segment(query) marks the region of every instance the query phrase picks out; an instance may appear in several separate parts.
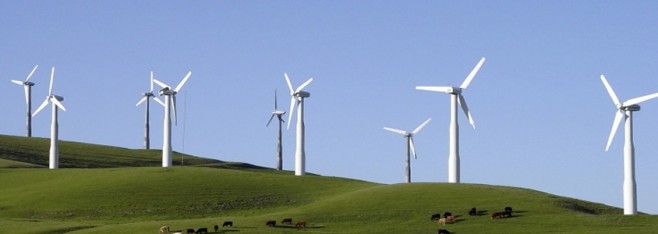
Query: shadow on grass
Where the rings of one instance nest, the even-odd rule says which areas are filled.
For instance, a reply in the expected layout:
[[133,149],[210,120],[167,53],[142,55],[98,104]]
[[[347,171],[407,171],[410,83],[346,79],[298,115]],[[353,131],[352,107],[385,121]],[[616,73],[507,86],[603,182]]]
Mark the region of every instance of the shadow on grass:
[[289,225],[291,226],[275,226],[271,228],[289,229],[297,229],[301,230],[308,229],[318,229],[325,228],[325,226],[313,226],[301,227],[297,227],[293,225]]

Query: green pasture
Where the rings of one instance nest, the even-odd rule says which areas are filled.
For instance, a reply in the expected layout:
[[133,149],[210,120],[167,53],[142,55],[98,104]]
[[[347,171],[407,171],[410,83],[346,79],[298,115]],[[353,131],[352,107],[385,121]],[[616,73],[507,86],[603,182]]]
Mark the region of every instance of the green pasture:
[[[229,220],[235,222],[233,227],[220,228],[219,233],[435,233],[441,227],[458,234],[471,233],[658,233],[658,216],[646,215],[624,216],[621,209],[521,188],[474,184],[420,183],[387,185],[350,179],[311,175],[298,177],[287,171],[283,172],[242,163],[226,162],[185,155],[186,165],[175,164],[174,168],[161,168],[158,150],[137,150],[70,142],[61,142],[62,168],[55,170],[47,170],[48,139],[0,136],[0,233],[157,233],[161,225],[169,225],[173,230],[206,227],[213,233],[213,226]],[[440,226],[429,218],[432,213],[451,212],[458,217],[455,223]],[[514,207],[513,217],[491,220],[490,215],[507,206]],[[279,224],[283,218],[306,221],[307,228]],[[475,206],[481,213],[477,216],[468,216],[468,209]],[[277,227],[271,227],[265,225],[267,220],[277,220]]]

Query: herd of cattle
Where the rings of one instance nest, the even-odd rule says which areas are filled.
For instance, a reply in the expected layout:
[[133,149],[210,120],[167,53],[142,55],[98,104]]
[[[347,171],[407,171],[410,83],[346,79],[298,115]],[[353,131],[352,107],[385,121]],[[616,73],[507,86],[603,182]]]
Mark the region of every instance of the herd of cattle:
[[[171,228],[168,226],[161,226],[159,231],[161,233],[184,234],[182,233],[191,234],[204,234],[208,233],[208,228],[204,227],[200,228],[196,230],[192,228],[187,229],[185,233],[183,230],[177,230],[171,231]],[[288,227],[292,226],[293,222],[292,218],[284,218],[281,223],[284,227]],[[306,221],[298,221],[294,224],[296,228],[306,228]],[[264,224],[269,227],[276,227],[276,220],[269,220]],[[233,221],[225,221],[221,227],[233,227]],[[216,234],[219,230],[219,227],[216,223],[214,226],[214,231]]]
[[[450,212],[445,212],[442,218],[440,213],[432,214],[430,219],[437,222],[440,226],[441,225],[445,226],[447,224],[454,223],[456,217]],[[497,212],[493,212],[490,216],[492,220],[496,219],[507,218],[512,217],[512,207],[505,207],[503,211]],[[476,208],[474,207],[468,211],[469,216],[478,216],[482,215],[487,212],[478,212]],[[443,229],[439,229],[437,234],[450,234],[449,230]]]

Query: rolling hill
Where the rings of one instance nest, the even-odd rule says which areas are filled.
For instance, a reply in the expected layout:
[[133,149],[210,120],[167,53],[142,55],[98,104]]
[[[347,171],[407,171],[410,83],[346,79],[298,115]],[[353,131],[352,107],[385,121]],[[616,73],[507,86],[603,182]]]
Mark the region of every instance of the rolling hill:
[[[0,231],[10,230],[14,233],[157,233],[159,226],[168,225],[175,229],[208,227],[212,234],[212,225],[228,220],[234,221],[234,227],[220,228],[220,233],[434,233],[444,227],[454,233],[655,233],[658,228],[658,217],[650,215],[623,216],[621,209],[521,188],[472,184],[417,183],[388,185],[350,179],[311,175],[298,177],[291,172],[283,172],[241,163],[232,163],[184,155],[186,165],[160,169],[159,150],[135,150],[70,142],[61,142],[62,168],[57,170],[45,170],[48,139],[0,136]],[[308,222],[306,229],[298,229],[290,225],[264,226],[267,220],[280,220],[287,217]],[[432,214],[447,211],[457,215],[456,222],[442,227],[429,219]],[[514,207],[515,212],[511,218],[491,220],[490,215],[506,206]],[[472,207],[477,207],[481,215],[468,217],[467,212]]]

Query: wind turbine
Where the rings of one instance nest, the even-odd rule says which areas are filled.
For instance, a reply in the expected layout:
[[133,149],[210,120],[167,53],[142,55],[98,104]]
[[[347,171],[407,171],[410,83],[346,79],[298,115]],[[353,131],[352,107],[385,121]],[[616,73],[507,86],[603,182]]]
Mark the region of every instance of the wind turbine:
[[451,117],[450,127],[449,158],[449,183],[460,183],[459,146],[459,131],[457,115],[457,105],[460,105],[471,125],[475,128],[473,119],[462,93],[466,89],[485,61],[484,56],[469,74],[464,81],[459,87],[443,86],[417,86],[415,89],[420,90],[446,93],[451,95],[450,115]]
[[419,132],[424,126],[430,122],[431,118],[430,118],[421,124],[411,132],[409,132],[402,130],[393,128],[385,127],[383,128],[386,130],[403,135],[407,140],[407,146],[406,169],[406,183],[411,183],[411,176],[410,157],[412,153],[415,159],[417,159],[415,148],[413,141],[413,136]]
[[313,79],[312,77],[294,90],[293,87],[287,74],[288,73],[284,73],[290,92],[291,98],[290,112],[287,129],[289,129],[292,116],[293,116],[296,101],[298,111],[296,133],[296,139],[295,162],[295,175],[300,176],[305,174],[305,150],[304,146],[305,142],[305,138],[304,133],[305,133],[304,120],[304,109],[303,111],[304,103],[304,98],[310,97],[310,93],[303,91],[303,88],[307,86]]
[[163,88],[159,91],[159,95],[164,96],[164,121],[163,134],[162,163],[162,167],[172,167],[172,158],[171,135],[171,122],[170,109],[173,108],[174,118],[177,124],[176,109],[176,95],[187,81],[191,75],[191,71],[189,71],[173,91],[170,86],[156,79],[153,79],[153,82],[157,84]]
[[31,121],[32,116],[31,111],[31,87],[35,85],[35,83],[29,81],[31,77],[39,65],[35,65],[35,66],[24,81],[15,80],[11,80],[11,82],[15,83],[15,84],[23,86],[25,94],[25,97],[27,109],[26,131],[26,137],[31,137]]
[[153,99],[159,103],[164,106],[164,103],[157,98],[153,93],[154,86],[153,83],[154,78],[153,77],[153,73],[151,70],[150,77],[150,90],[149,92],[145,92],[142,94],[143,98],[135,105],[138,106],[142,103],[146,102],[145,115],[145,124],[144,141],[144,145],[145,149],[150,149],[150,141],[149,114],[150,105],[149,98]]
[[633,215],[637,214],[636,189],[634,155],[633,132],[632,115],[633,117],[633,112],[641,110],[640,109],[639,103],[658,97],[658,93],[655,93],[631,99],[621,103],[612,88],[604,76],[605,75],[601,75],[600,78],[617,109],[606,147],[606,152],[608,151],[623,116],[625,121],[625,132],[624,155],[624,181],[623,185],[624,203],[624,215]]
[[39,112],[47,106],[48,102],[52,103],[52,108],[51,131],[51,136],[49,156],[49,169],[55,169],[59,167],[59,160],[58,137],[58,108],[66,111],[65,107],[61,103],[64,99],[64,97],[53,94],[53,90],[54,76],[55,68],[52,66],[50,84],[49,89],[49,93],[45,100],[37,109],[32,116],[36,116]]
[[274,102],[274,109],[270,118],[266,126],[267,128],[275,116],[278,118],[278,131],[277,152],[277,170],[282,170],[282,122],[286,122],[281,117],[287,113],[284,111],[278,110],[277,99],[277,94],[275,89]]

